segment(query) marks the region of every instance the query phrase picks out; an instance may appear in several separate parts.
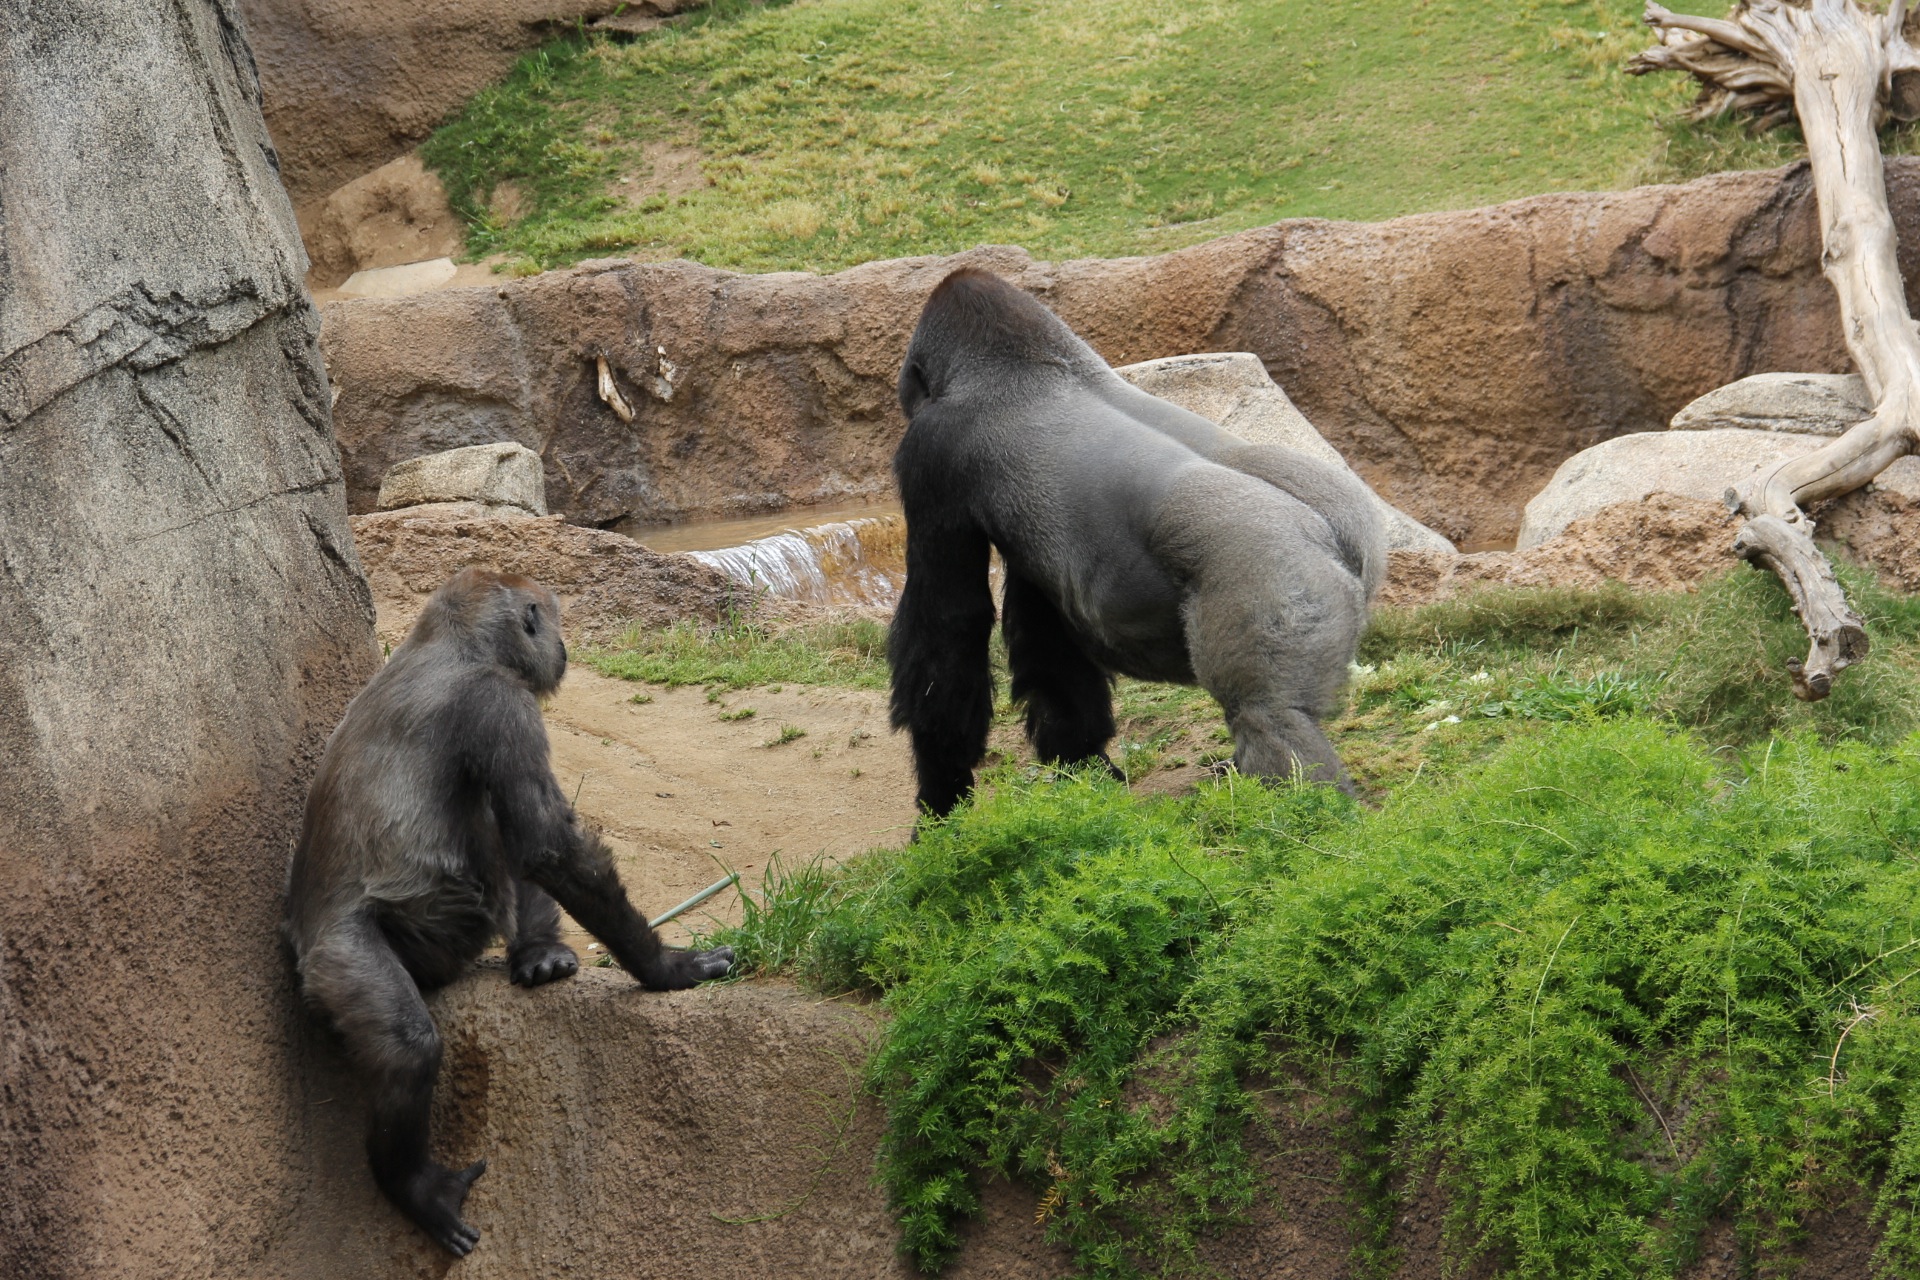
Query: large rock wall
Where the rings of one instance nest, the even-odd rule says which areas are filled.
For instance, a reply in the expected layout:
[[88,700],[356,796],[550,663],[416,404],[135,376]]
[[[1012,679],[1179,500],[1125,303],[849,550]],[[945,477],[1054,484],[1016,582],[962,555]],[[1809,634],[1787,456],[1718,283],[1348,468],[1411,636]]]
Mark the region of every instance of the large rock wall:
[[6,0],[0,13],[0,525],[0,1275],[28,1278],[248,1275],[298,1197],[293,998],[275,940],[280,891],[311,765],[348,698],[375,666],[371,602],[354,553],[293,213],[270,164],[251,65],[231,4],[209,0]]
[[[1567,456],[1615,434],[1655,429],[1701,392],[1759,370],[1844,370],[1835,302],[1819,272],[1813,196],[1803,167],[1611,193],[1550,195],[1480,210],[1416,216],[1373,225],[1292,220],[1154,258],[1037,263],[1015,248],[873,263],[834,275],[739,275],[690,264],[604,261],[490,288],[326,306],[323,342],[339,396],[337,417],[354,509],[368,509],[386,466],[423,452],[490,440],[517,440],[544,455],[551,506],[581,523],[658,522],[886,492],[888,459],[901,427],[891,385],[920,304],[933,285],[960,261],[992,267],[1041,296],[1116,364],[1199,350],[1252,350],[1319,428],[1385,496],[1438,530],[1471,545],[1511,540],[1523,505]],[[1920,161],[1892,160],[1888,178],[1904,244],[1920,246]],[[625,424],[595,395],[594,360],[605,354],[637,419]]]

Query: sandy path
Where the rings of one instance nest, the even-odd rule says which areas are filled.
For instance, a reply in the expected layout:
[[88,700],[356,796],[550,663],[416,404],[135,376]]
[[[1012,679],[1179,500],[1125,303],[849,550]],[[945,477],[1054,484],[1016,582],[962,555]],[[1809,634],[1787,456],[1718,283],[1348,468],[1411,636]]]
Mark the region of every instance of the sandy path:
[[[667,688],[611,679],[576,664],[545,711],[557,780],[614,848],[627,889],[641,910],[655,916],[734,869],[756,888],[775,853],[789,867],[820,857],[841,859],[875,847],[904,844],[913,818],[911,765],[906,738],[888,731],[884,691],[795,686],[728,693],[714,704],[702,688]],[[707,927],[740,919],[738,896],[730,889],[684,918]],[[589,938],[568,920],[564,937],[585,956]],[[765,746],[790,724],[806,735],[777,746]],[[688,932],[678,920],[664,931],[670,942],[685,942]],[[720,715],[754,708],[753,717],[727,722]]]

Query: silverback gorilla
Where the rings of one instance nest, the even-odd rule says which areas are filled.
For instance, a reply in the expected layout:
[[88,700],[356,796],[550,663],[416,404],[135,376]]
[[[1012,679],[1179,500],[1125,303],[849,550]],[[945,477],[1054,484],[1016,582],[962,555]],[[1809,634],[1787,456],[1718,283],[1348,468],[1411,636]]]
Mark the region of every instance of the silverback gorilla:
[[893,725],[910,731],[922,806],[944,815],[968,792],[987,741],[993,694],[987,644],[996,613],[988,582],[990,546],[1005,562],[1004,631],[1015,699],[1025,703],[1027,735],[1041,760],[1102,762],[1113,735],[1110,675],[1201,685],[1219,701],[1236,743],[1234,764],[1248,775],[1307,777],[1352,788],[1342,764],[1317,725],[1340,691],[1384,568],[1384,537],[1366,490],[1351,474],[1288,448],[1250,445],[1196,415],[1131,387],[1044,305],[988,272],[963,268],[936,287],[922,312],[899,377],[898,394],[909,425],[893,463],[907,523],[907,578],[889,637]]
[[480,1234],[459,1217],[463,1200],[486,1161],[453,1172],[428,1155],[429,1112],[442,1044],[421,994],[457,977],[496,936],[507,936],[511,980],[531,987],[575,974],[578,958],[557,937],[561,905],[648,989],[678,989],[729,972],[731,948],[694,952],[666,948],[627,899],[605,843],[582,825],[553,777],[538,700],[558,687],[567,666],[554,593],[527,579],[468,568],[435,591],[407,640],[351,705],[329,741],[309,795],[303,834],[290,865],[287,924],[304,994],[330,1017],[372,1090],[368,1153],[376,1184],[399,1209],[455,1256],[469,1253]]

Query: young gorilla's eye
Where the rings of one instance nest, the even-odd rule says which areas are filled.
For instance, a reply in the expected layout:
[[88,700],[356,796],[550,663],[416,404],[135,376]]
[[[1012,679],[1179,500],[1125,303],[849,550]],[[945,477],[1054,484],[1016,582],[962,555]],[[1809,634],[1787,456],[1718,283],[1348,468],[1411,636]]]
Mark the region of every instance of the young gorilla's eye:
[[528,604],[524,620],[525,631],[530,635],[537,635],[539,618],[537,604]]

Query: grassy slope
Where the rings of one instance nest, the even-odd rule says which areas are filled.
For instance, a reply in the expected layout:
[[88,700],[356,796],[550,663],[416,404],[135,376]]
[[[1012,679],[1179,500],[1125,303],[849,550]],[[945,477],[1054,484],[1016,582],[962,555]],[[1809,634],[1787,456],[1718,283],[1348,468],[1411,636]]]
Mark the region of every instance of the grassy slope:
[[[1335,741],[1380,802],[1371,812],[1325,790],[1273,790],[1230,779],[1183,798],[1140,799],[1098,778],[1056,777],[1006,762],[979,800],[905,850],[876,853],[844,872],[795,867],[729,936],[748,971],[791,971],[824,989],[881,992],[895,1015],[871,1078],[890,1110],[882,1174],[922,1262],[947,1256],[986,1168],[1027,1180],[1090,1274],[1180,1271],[1196,1238],[1264,1195],[1249,1156],[1270,1099],[1253,1086],[1277,1075],[1344,1104],[1352,1190],[1372,1226],[1359,1251],[1377,1262],[1403,1174],[1437,1164],[1453,1191],[1455,1249],[1495,1251],[1519,1275],[1672,1275],[1685,1268],[1706,1218],[1730,1213],[1756,1256],[1777,1256],[1809,1212],[1878,1185],[1892,1272],[1920,1276],[1920,1114],[1905,1109],[1920,1080],[1915,940],[1920,918],[1920,754],[1920,604],[1849,573],[1849,593],[1871,617],[1877,650],[1825,705],[1794,703],[1778,671],[1802,640],[1776,582],[1744,568],[1693,596],[1551,590],[1499,592],[1376,618]],[[748,625],[636,634],[588,659],[614,675],[736,687],[774,681],[876,686],[885,680],[879,628],[862,622],[779,631]],[[1123,681],[1118,700],[1130,770],[1201,743],[1225,755],[1217,711],[1196,692]]]
[[[1690,90],[1679,78],[1628,79],[1619,68],[1645,41],[1637,0],[1363,3],[1358,0],[809,0],[774,8],[724,0],[700,20],[629,43],[563,40],[525,59],[505,84],[483,94],[424,147],[472,227],[471,249],[515,255],[528,267],[629,250],[751,270],[836,268],[867,260],[1010,241],[1046,257],[1149,253],[1294,215],[1365,219],[1482,204],[1545,191],[1606,187],[1787,158],[1792,137],[1748,141],[1735,129],[1672,125]],[[646,150],[697,145],[712,186],[676,196],[640,196],[651,169]],[[503,226],[487,205],[501,183],[516,187],[522,214]]]

